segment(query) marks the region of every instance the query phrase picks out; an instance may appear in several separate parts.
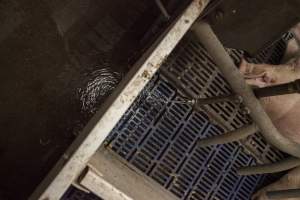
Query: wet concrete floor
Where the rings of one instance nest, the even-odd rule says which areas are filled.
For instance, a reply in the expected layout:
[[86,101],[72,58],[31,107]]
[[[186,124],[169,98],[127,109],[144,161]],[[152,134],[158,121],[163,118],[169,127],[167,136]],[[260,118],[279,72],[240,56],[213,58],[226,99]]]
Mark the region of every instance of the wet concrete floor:
[[97,0],[52,0],[44,1],[22,0],[1,0],[0,5],[0,124],[1,129],[0,140],[0,199],[26,199],[78,134],[86,123],[116,86],[129,69],[142,45],[140,42],[150,26],[158,12],[148,12],[156,7],[151,1]]

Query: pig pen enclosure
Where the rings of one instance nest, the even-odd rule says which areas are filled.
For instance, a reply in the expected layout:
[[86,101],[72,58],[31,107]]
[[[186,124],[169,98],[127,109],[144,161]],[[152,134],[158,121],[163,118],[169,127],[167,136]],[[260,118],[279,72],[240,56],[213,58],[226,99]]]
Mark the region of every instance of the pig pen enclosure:
[[[181,4],[177,1],[163,1],[171,16],[167,17],[155,1],[79,1],[57,1],[53,0],[46,3],[35,4],[31,2],[3,1],[0,8],[3,19],[3,31],[0,35],[1,62],[1,90],[0,101],[2,133],[0,143],[1,168],[0,174],[3,179],[0,184],[0,199],[26,199],[43,180],[60,158],[68,160],[71,155],[64,153],[70,145],[80,137],[82,131],[98,110],[106,105],[107,97],[116,90],[121,80],[135,77],[130,74],[134,65],[157,41],[161,42],[166,33],[189,3]],[[213,60],[193,32],[189,30],[183,37],[153,76],[151,72],[142,74],[149,81],[132,103],[109,134],[98,152],[104,151],[118,160],[132,171],[150,179],[163,191],[179,199],[228,199],[247,200],[261,186],[277,179],[280,175],[266,175],[238,176],[236,170],[240,167],[275,162],[283,159],[286,155],[268,144],[259,133],[237,142],[201,148],[197,144],[198,140],[211,136],[219,135],[248,124],[251,120],[247,112],[239,102],[218,102],[195,109],[188,101],[193,96],[204,98],[231,94],[232,90]],[[243,57],[252,62],[279,64],[286,47],[286,43],[292,36],[287,33],[266,49],[252,58],[242,50],[225,48],[237,66]],[[61,198],[66,200],[107,198],[98,194],[73,177],[73,183]],[[97,152],[88,163],[97,169]],[[211,1],[206,10],[214,6],[219,1]],[[190,19],[186,24],[194,22]]]
[[[249,137],[239,142],[202,148],[197,147],[196,141],[202,138],[222,134],[228,130],[235,129],[249,123],[249,118],[236,103],[219,103],[206,106],[202,111],[196,111],[184,100],[190,93],[206,97],[217,96],[230,93],[230,88],[205,50],[192,33],[188,33],[144,89],[134,103],[127,111],[104,143],[106,148],[110,149],[138,169],[152,178],[165,188],[173,193],[180,199],[249,199],[255,190],[277,179],[280,175],[257,175],[241,177],[236,174],[236,170],[240,167],[262,163],[270,163],[278,161],[284,158],[285,154],[268,145],[259,133]],[[287,34],[273,46],[259,54],[257,58],[247,58],[253,62],[278,64],[285,48],[285,42],[292,36]],[[72,188],[65,195],[65,199],[82,198],[91,199],[98,198],[91,194],[86,194]],[[239,64],[241,58],[245,56],[243,51],[231,49],[227,49],[234,61]],[[209,120],[212,115],[222,117],[217,119],[218,123]],[[176,87],[179,83],[182,87]]]

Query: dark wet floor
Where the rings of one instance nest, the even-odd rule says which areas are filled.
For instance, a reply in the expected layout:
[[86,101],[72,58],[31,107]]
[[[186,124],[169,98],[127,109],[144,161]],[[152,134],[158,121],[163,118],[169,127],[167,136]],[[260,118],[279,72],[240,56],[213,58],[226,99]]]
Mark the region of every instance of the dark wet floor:
[[141,0],[52,0],[44,1],[22,0],[1,0],[0,5],[0,125],[1,129],[0,140],[0,199],[26,199],[54,164],[108,95],[116,86],[138,56],[142,47],[143,37],[159,13],[153,1]]

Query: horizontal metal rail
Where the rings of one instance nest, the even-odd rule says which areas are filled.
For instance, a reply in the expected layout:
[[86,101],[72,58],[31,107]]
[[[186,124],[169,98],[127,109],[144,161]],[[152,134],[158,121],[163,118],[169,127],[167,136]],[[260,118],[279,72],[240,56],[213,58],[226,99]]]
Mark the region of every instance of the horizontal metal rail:
[[237,170],[237,173],[240,175],[247,175],[264,174],[275,173],[284,171],[292,169],[296,167],[300,166],[300,160],[299,158],[291,157],[277,162],[275,163],[260,165],[255,166],[243,167]]
[[229,132],[224,134],[212,137],[199,140],[197,144],[198,145],[201,147],[206,147],[211,145],[224,144],[240,140],[245,138],[249,136],[250,135],[254,134],[258,131],[258,127],[254,124],[249,124],[251,125],[247,125],[235,130]]
[[286,190],[270,191],[266,193],[266,194],[268,198],[269,199],[273,200],[280,199],[285,199],[296,198],[300,198],[300,189],[288,189],[290,190]]
[[274,96],[290,94],[296,93],[300,93],[300,79],[289,83],[281,84],[268,87],[260,88],[256,88],[255,87],[254,92],[257,98],[265,97]]

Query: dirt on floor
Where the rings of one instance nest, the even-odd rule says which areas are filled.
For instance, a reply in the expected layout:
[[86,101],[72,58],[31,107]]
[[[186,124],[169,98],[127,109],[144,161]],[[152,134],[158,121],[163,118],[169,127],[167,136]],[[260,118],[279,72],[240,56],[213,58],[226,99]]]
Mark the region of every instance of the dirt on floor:
[[48,1],[18,0],[2,0],[0,4],[0,123],[1,130],[0,139],[0,175],[2,179],[0,183],[0,199],[26,199],[78,134],[86,123],[127,72],[141,48],[143,37],[159,12],[148,12],[156,8],[154,3],[149,1],[99,0],[54,0]]

